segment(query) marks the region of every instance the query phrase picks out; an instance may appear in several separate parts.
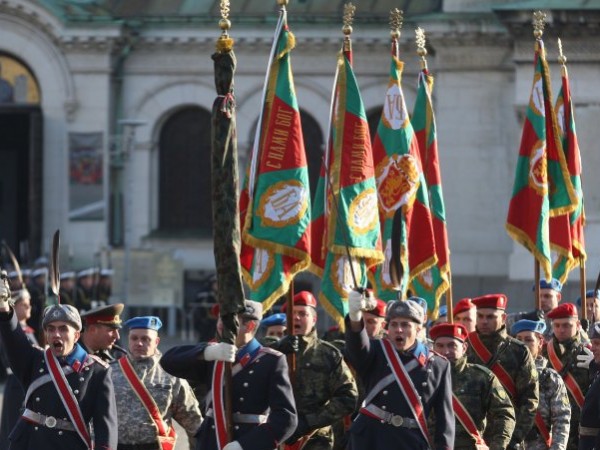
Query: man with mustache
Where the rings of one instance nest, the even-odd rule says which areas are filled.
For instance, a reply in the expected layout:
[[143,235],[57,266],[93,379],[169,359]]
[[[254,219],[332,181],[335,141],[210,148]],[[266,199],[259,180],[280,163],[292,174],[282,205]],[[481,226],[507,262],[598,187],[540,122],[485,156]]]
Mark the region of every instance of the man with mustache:
[[[388,305],[386,315],[387,338],[383,339],[368,339],[362,311],[367,309],[367,299],[362,292],[352,291],[349,296],[349,313],[346,319],[346,355],[366,387],[366,397],[350,429],[350,450],[376,449],[417,450],[425,449],[448,450],[453,448],[455,433],[454,414],[452,408],[452,396],[450,365],[446,359],[430,351],[425,344],[416,339],[423,326],[424,318],[423,308],[413,300],[397,301]],[[430,442],[428,421],[435,422],[435,433]]]
[[469,347],[467,351],[467,359],[469,363],[482,365],[490,369],[497,377],[511,397],[516,415],[516,425],[508,449],[522,449],[525,438],[533,426],[535,416],[539,401],[539,394],[538,373],[532,355],[524,344],[508,335],[505,324],[506,316],[507,297],[503,294],[490,294],[471,299],[477,309],[476,330],[469,335]]
[[97,449],[115,449],[117,445],[117,418],[113,386],[108,365],[99,359],[87,353],[77,342],[80,336],[81,320],[77,310],[69,305],[55,305],[47,307],[44,313],[42,324],[48,348],[44,350],[31,346],[18,322],[14,309],[8,302],[11,295],[4,277],[0,289],[0,334],[5,345],[11,368],[26,391],[25,408],[21,417],[10,435],[11,449],[23,450],[86,449],[93,447]]

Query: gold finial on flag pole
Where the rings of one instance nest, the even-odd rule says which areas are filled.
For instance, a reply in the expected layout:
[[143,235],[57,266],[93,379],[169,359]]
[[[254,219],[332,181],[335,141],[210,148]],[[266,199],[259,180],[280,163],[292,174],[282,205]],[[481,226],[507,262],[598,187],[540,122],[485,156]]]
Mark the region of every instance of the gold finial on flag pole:
[[290,0],[277,0],[277,3],[280,7],[284,8],[288,5],[289,1]]
[[541,39],[543,34],[547,16],[545,12],[539,11],[533,12],[533,22],[532,22],[534,30],[533,32],[535,39]]
[[350,35],[352,34],[353,30],[352,26],[356,9],[356,7],[350,2],[344,5],[343,21],[343,25],[342,30],[345,36],[344,43],[344,51],[351,51],[351,46]]
[[564,55],[563,50],[562,43],[560,38],[558,38],[558,46],[559,54],[558,61],[562,66],[566,65],[567,59],[568,58]]
[[230,8],[230,0],[220,0],[220,10],[221,18],[218,23],[221,30],[221,35],[217,41],[216,46],[217,52],[222,53],[231,51],[233,48],[234,40],[229,36],[228,31],[231,27],[231,21],[229,20]]
[[415,31],[415,36],[416,34],[415,40],[417,47],[417,54],[421,59],[421,66],[422,70],[427,70],[427,62],[426,58],[427,54],[425,30],[419,27]]
[[398,9],[399,8],[395,8],[390,11],[390,26],[391,32],[390,32],[392,39],[396,40],[400,38],[402,25],[403,25],[403,11]]

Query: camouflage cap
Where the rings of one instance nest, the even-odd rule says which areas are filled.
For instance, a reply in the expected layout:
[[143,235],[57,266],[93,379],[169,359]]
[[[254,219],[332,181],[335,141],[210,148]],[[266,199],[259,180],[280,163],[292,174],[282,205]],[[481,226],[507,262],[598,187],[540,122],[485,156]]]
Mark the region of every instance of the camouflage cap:
[[82,327],[81,319],[79,313],[75,307],[67,304],[60,304],[56,305],[52,305],[45,308],[43,317],[42,326],[45,329],[47,325],[53,322],[60,321],[66,322],[72,325],[76,330],[80,331]]
[[421,305],[413,300],[409,299],[402,301],[394,301],[389,303],[386,312],[386,322],[389,324],[392,319],[399,317],[407,318],[419,324],[423,324],[424,318],[424,311]]

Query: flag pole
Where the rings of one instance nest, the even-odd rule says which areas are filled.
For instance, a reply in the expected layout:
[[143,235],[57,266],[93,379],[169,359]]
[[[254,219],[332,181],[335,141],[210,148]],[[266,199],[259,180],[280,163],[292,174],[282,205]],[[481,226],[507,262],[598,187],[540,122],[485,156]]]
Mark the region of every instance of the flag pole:
[[534,302],[536,310],[541,310],[540,287],[540,264],[538,260],[534,257],[534,275],[535,279],[534,290]]

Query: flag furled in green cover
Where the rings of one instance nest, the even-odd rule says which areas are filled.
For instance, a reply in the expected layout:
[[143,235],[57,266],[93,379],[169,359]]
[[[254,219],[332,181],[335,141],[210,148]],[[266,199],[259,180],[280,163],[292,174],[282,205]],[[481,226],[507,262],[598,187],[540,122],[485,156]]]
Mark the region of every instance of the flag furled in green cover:
[[[551,100],[550,75],[544,52],[543,42],[540,38],[536,43],[534,80],[524,123],[512,197],[510,202],[506,226],[509,235],[516,241],[522,244],[538,260],[547,280],[552,277],[550,241],[549,234],[549,216],[572,211],[576,206],[576,200],[569,177],[565,177],[564,156],[560,140],[557,134],[557,122]],[[552,185],[553,203],[550,203],[549,185]]]
[[574,113],[574,109],[571,99],[568,74],[566,66],[562,64],[562,86],[558,96],[555,108],[561,138],[571,181],[578,200],[577,208],[572,213],[550,218],[550,231],[551,243],[561,238],[561,233],[567,233],[571,243],[571,256],[559,254],[553,266],[553,277],[559,279],[562,283],[566,282],[569,272],[581,261],[586,261],[586,256],[584,236],[585,217],[581,176],[581,159],[576,132]]
[[[435,245],[426,182],[420,158],[418,144],[406,105],[401,84],[403,64],[396,56],[392,55],[390,75],[382,113],[373,145],[373,153],[378,190],[379,210],[385,259],[385,264],[374,268],[373,285],[379,298],[386,301],[397,299],[405,294],[410,282],[420,276],[436,263]],[[396,263],[402,265],[402,279],[398,280],[394,275]]]
[[290,283],[296,273],[307,268],[310,263],[310,192],[306,158],[302,134],[299,110],[295,94],[290,58],[290,53],[296,42],[287,25],[286,11],[282,9],[278,24],[265,86],[263,109],[259,120],[254,148],[240,206],[243,223],[243,239],[245,244],[241,258],[246,280],[251,289],[249,297],[253,300],[265,303],[265,308],[269,308],[279,297],[287,292]]
[[[377,196],[369,131],[364,107],[352,68],[352,55],[348,42],[344,42],[347,49],[339,54],[333,95],[327,153],[316,194],[315,205],[313,226],[321,227],[322,232],[320,242],[313,243],[314,259],[311,271],[322,277],[320,300],[331,316],[343,327],[343,318],[348,311],[347,301],[348,293],[355,287],[350,263],[360,287],[366,287],[368,268],[383,261],[377,207]],[[351,255],[352,262],[348,260],[347,252]]]
[[434,81],[426,68],[419,73],[418,91],[412,118],[412,123],[417,139],[429,195],[435,243],[435,249],[438,262],[427,271],[413,279],[411,286],[414,294],[425,299],[428,304],[433,317],[436,317],[440,297],[450,288],[450,271],[449,250],[443,194],[441,173],[438,154],[435,117],[431,97]]

